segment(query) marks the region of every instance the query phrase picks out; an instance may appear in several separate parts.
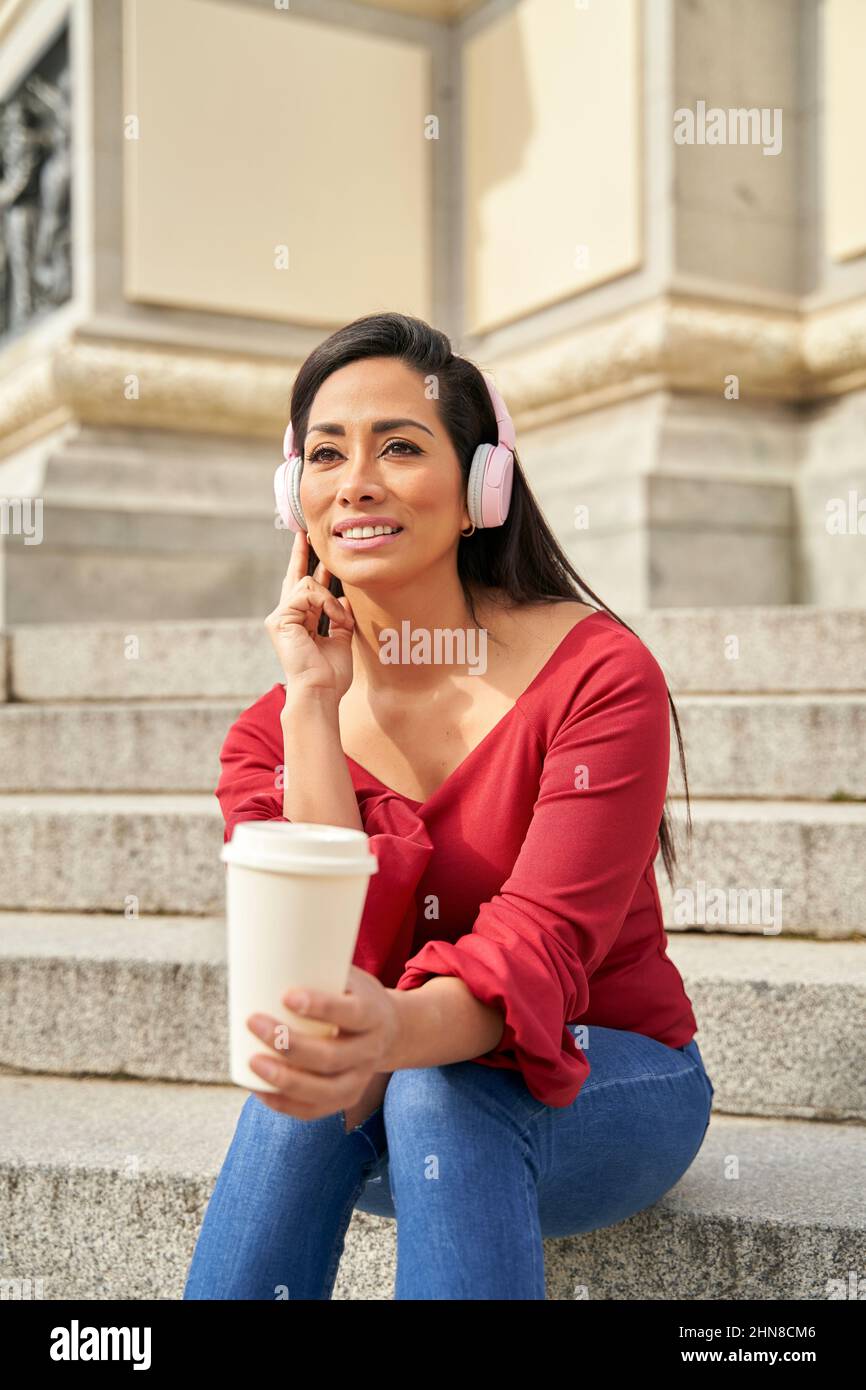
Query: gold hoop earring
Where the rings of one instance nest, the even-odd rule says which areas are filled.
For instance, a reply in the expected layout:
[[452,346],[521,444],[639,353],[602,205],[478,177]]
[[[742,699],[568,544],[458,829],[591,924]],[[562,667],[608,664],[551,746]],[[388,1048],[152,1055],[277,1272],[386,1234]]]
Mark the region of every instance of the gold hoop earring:
[[460,534],[464,537],[469,537],[474,533],[476,528],[475,523],[471,523],[471,530],[461,530]]

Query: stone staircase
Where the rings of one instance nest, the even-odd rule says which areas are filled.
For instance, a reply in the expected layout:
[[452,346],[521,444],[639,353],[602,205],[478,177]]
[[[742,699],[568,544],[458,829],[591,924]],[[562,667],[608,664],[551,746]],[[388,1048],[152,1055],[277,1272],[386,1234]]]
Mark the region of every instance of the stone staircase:
[[[214,794],[221,741],[235,716],[282,676],[260,621],[139,622],[35,624],[0,633],[0,967],[5,1005],[0,1022],[0,1279],[42,1280],[43,1298],[179,1299],[201,1217],[247,1092],[228,1083],[223,905],[222,820]],[[866,1274],[862,1177],[866,1167],[866,1091],[862,1042],[866,977],[866,609],[732,608],[623,613],[662,663],[678,708],[687,752],[693,827],[692,855],[687,856],[678,765],[674,754],[670,787],[681,863],[675,887],[781,892],[782,925],[734,913],[720,923],[686,924],[659,860],[656,875],[671,944],[699,1022],[698,1040],[715,1089],[715,1112],[701,1152],[681,1182],[654,1207],[617,1227],[546,1244],[548,1298],[641,1299],[824,1299]],[[394,1223],[354,1213],[334,1297],[391,1299],[395,1248]]]

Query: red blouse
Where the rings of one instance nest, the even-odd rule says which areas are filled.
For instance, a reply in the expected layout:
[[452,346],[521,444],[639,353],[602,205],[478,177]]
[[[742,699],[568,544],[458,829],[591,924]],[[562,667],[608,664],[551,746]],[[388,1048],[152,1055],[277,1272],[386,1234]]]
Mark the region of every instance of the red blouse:
[[[681,976],[669,957],[653,866],[669,771],[670,735],[667,687],[662,670],[644,643],[601,609],[577,621],[517,701],[429,798],[421,802],[397,793],[347,755],[361,816],[380,870],[371,878],[353,961],[389,987],[411,990],[435,975],[459,976],[478,999],[501,1010],[505,1021],[500,1044],[474,1062],[520,1070],[532,1095],[555,1108],[571,1104],[590,1072],[590,1061],[565,1025],[577,1022],[640,1032],[674,1048],[689,1042],[698,1028]],[[242,819],[282,820],[282,712],[286,687],[280,682],[242,713],[224,740],[217,794],[225,820],[225,841]]]

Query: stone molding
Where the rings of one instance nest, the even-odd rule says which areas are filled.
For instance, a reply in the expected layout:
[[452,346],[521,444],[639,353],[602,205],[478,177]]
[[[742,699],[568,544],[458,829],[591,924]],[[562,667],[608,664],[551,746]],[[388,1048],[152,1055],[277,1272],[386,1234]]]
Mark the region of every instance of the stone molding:
[[359,3],[378,10],[407,14],[415,18],[430,19],[446,23],[456,21],[467,16],[481,7],[483,0],[359,0]]
[[[671,296],[654,300],[494,360],[471,353],[483,368],[492,372],[521,432],[659,389],[722,396],[727,376],[738,376],[740,399],[786,402],[812,401],[866,387],[866,299],[807,314]],[[70,420],[86,424],[271,438],[284,431],[296,361],[258,356],[75,334],[61,347],[47,345],[42,355],[20,365],[0,381],[0,456],[5,456]],[[137,379],[138,398],[128,399],[125,390],[131,376]]]

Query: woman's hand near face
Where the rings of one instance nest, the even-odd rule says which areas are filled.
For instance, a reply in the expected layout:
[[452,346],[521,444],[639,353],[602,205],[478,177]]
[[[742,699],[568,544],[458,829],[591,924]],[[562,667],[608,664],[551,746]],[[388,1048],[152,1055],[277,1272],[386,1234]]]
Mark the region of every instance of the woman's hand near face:
[[[269,1108],[304,1119],[316,1119],[345,1110],[348,1127],[364,1118],[380,1104],[389,1080],[384,1061],[392,1052],[399,1024],[392,993],[374,976],[352,965],[346,992],[340,995],[306,989],[310,1002],[303,1016],[338,1024],[339,1032],[335,1038],[320,1038],[293,1030],[290,1023],[262,1015],[250,1016],[246,1026],[272,1050],[251,1055],[250,1068],[279,1089],[275,1092],[253,1091]],[[288,1007],[299,1013],[288,993],[285,998]]]
[[[354,617],[347,597],[336,598],[327,587],[331,576],[321,561],[312,576],[306,575],[309,559],[309,542],[305,532],[294,534],[292,551],[278,604],[264,621],[286,677],[287,697],[295,690],[321,690],[336,694],[338,704],[351,685],[353,669],[351,642],[354,630]],[[317,629],[323,611],[330,620],[329,636],[318,636]]]

